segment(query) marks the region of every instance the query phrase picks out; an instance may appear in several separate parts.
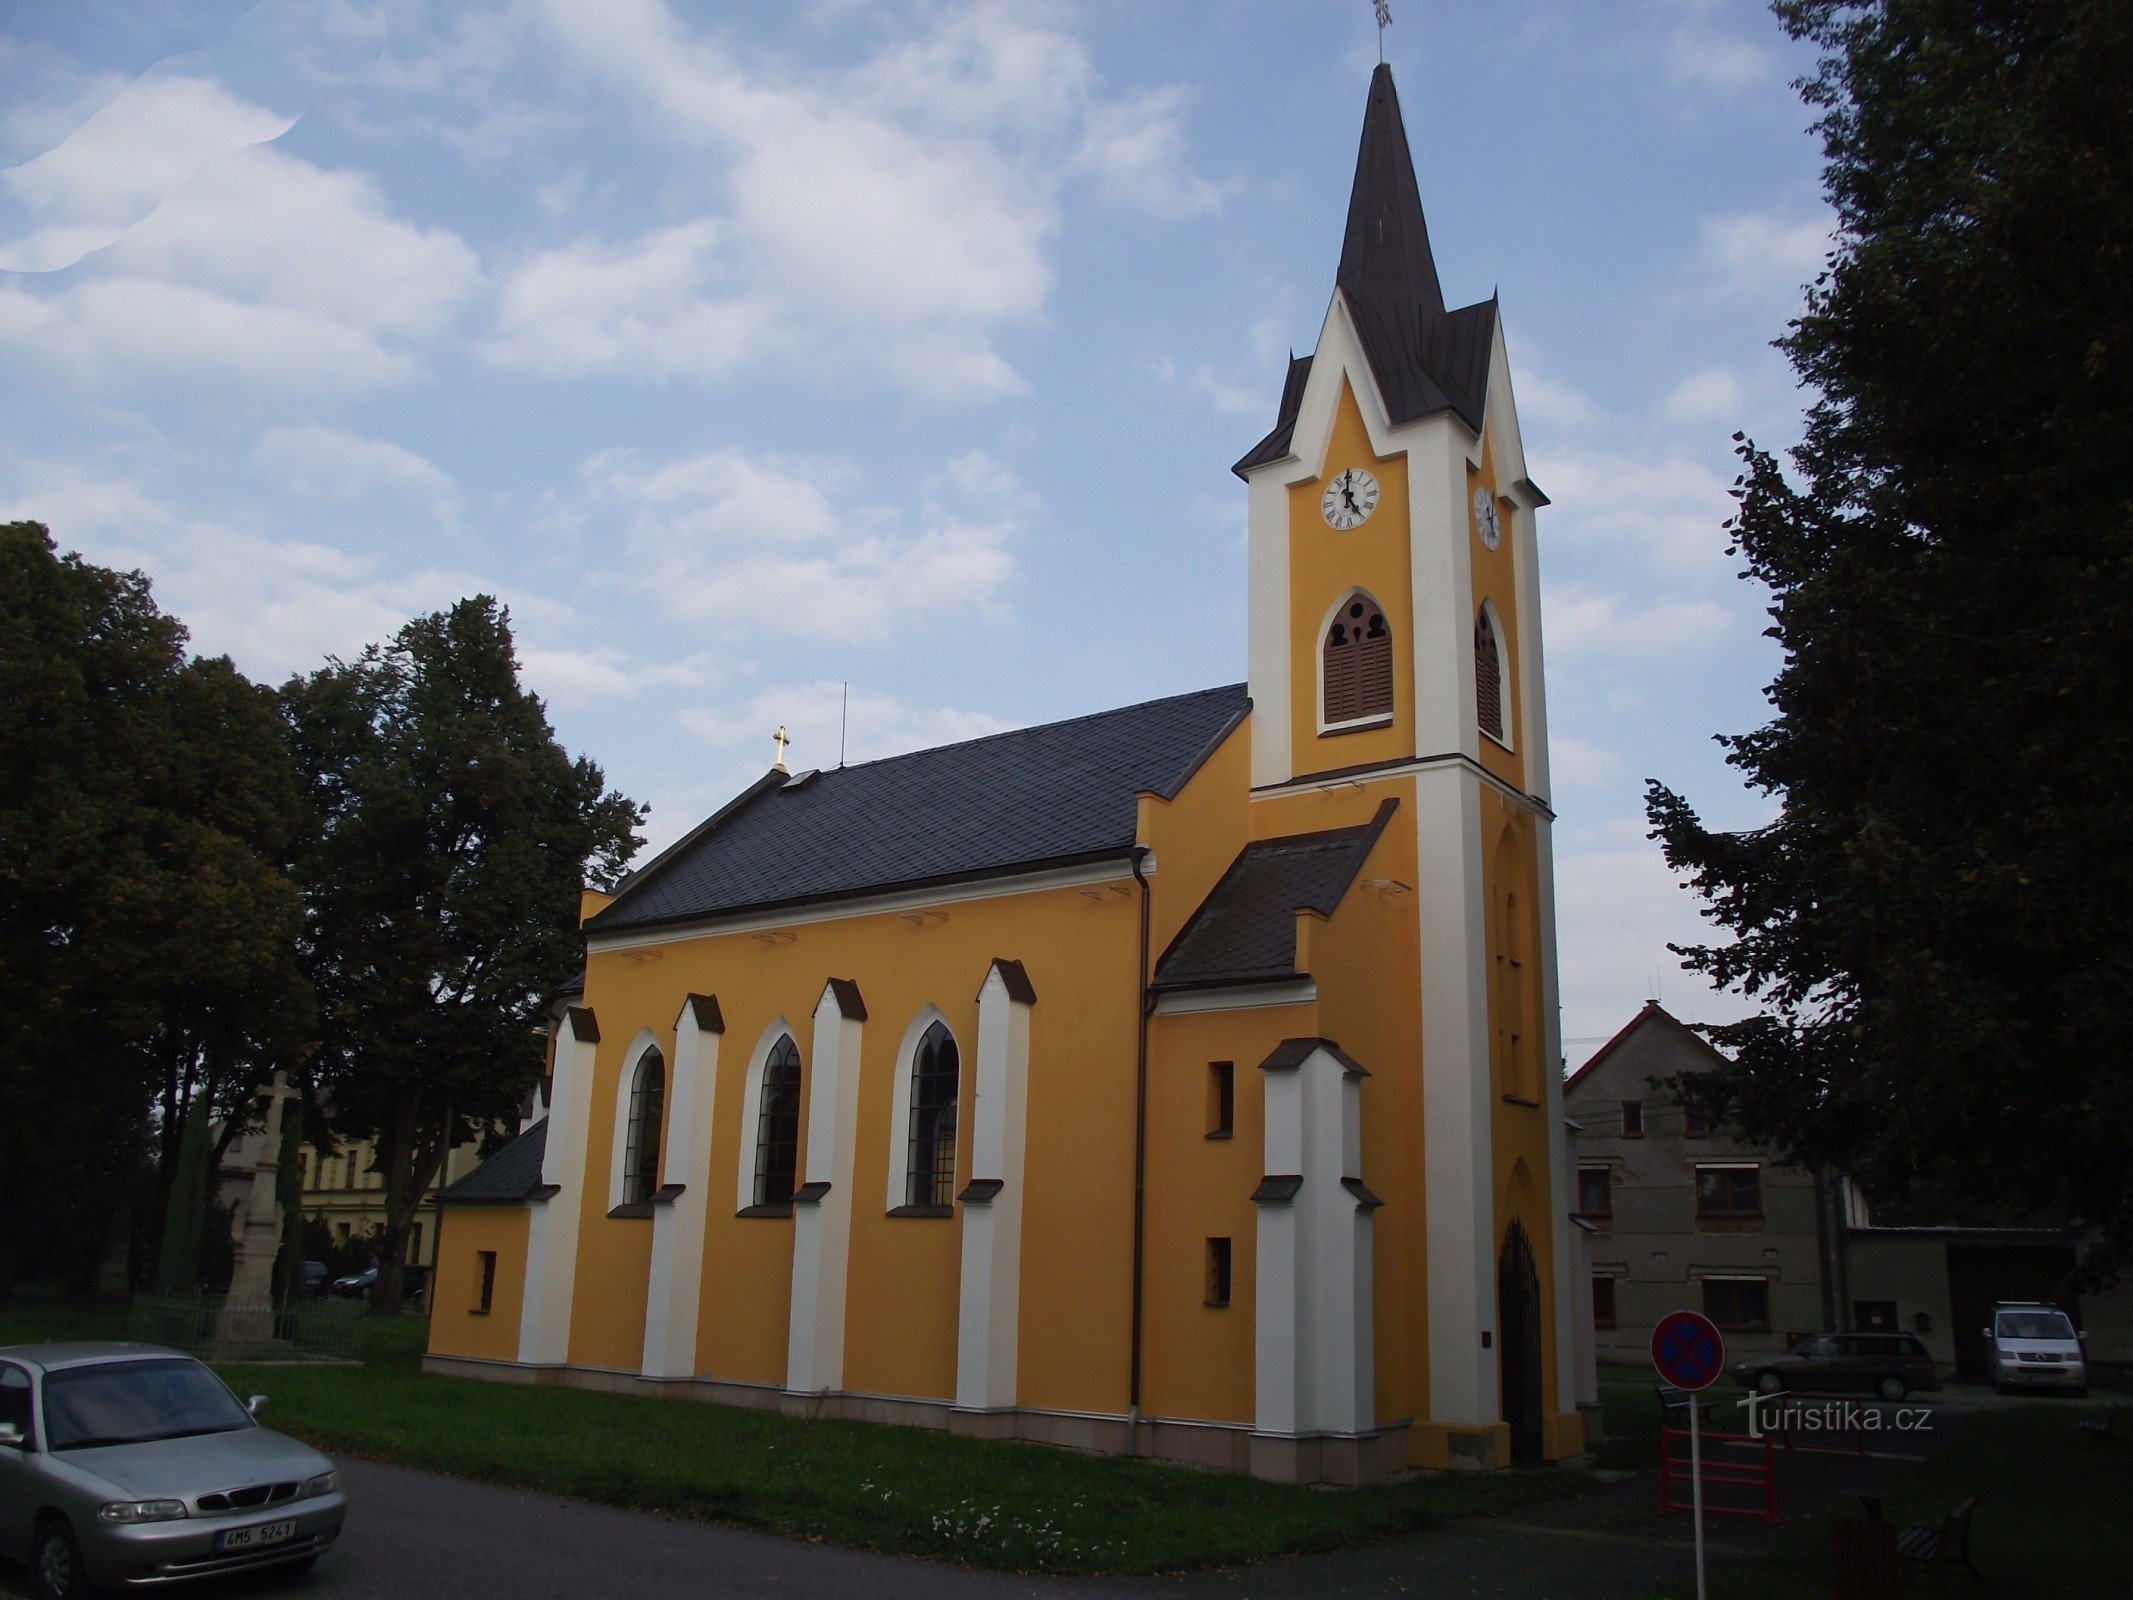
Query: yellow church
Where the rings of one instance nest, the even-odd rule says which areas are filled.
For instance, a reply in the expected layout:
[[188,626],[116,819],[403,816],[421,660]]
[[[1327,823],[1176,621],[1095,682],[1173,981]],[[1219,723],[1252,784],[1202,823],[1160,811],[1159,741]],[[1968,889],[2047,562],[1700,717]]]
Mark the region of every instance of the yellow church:
[[1172,1459],[1298,1482],[1364,1483],[1406,1466],[1487,1468],[1578,1454],[1571,1277],[1535,519],[1546,499],[1527,476],[1496,301],[1446,308],[1390,71],[1373,77],[1335,286],[1314,353],[1291,362],[1274,427],[1234,468],[1248,486],[1248,681],[831,771],[773,770],[607,895],[587,893],[583,989],[556,1033],[549,1116],[445,1193],[427,1364],[434,1371],[684,1397]]

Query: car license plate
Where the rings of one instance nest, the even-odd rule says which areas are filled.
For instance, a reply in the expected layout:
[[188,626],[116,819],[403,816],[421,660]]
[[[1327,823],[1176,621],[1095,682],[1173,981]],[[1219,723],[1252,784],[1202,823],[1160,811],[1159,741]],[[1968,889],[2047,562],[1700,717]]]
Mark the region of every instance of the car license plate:
[[216,1551],[234,1551],[258,1548],[284,1542],[295,1536],[297,1525],[293,1519],[228,1530],[216,1535],[215,1547]]

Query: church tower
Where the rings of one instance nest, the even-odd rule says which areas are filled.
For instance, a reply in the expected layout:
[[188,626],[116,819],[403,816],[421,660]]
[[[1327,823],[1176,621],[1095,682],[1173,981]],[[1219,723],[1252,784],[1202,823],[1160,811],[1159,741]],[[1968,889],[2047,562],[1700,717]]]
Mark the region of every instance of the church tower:
[[1420,1126],[1394,1135],[1419,1146],[1426,1214],[1427,1393],[1413,1396],[1430,1441],[1420,1456],[1457,1465],[1464,1454],[1560,1455],[1575,1419],[1560,1402],[1543,1412],[1540,1350],[1551,1349],[1550,1394],[1572,1394],[1567,1160],[1563,1144],[1547,744],[1534,514],[1547,500],[1526,473],[1497,299],[1446,307],[1390,68],[1380,64],[1372,80],[1334,290],[1314,352],[1291,360],[1274,429],[1234,467],[1249,487],[1251,782],[1255,805],[1345,784],[1400,797],[1400,824],[1415,829],[1421,1059]]

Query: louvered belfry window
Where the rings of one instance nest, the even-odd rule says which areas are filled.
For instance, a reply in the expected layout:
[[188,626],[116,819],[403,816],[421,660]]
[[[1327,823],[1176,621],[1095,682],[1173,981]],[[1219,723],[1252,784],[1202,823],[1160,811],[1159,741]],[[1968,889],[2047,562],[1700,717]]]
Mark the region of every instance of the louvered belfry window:
[[1487,609],[1483,608],[1477,615],[1474,633],[1478,725],[1482,731],[1500,741],[1504,739],[1502,661],[1492,619]]
[[1323,645],[1324,721],[1328,726],[1391,714],[1393,707],[1393,661],[1391,636],[1381,608],[1360,594],[1344,604],[1331,622]]

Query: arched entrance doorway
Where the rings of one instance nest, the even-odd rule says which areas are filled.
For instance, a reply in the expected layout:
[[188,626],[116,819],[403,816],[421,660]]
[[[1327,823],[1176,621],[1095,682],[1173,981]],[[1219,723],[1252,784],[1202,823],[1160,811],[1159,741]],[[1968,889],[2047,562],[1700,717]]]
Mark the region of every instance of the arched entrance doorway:
[[1513,1465],[1539,1465],[1543,1459],[1543,1415],[1541,1303],[1534,1255],[1522,1225],[1514,1220],[1507,1233],[1499,1262],[1498,1317],[1502,1418],[1509,1426]]

